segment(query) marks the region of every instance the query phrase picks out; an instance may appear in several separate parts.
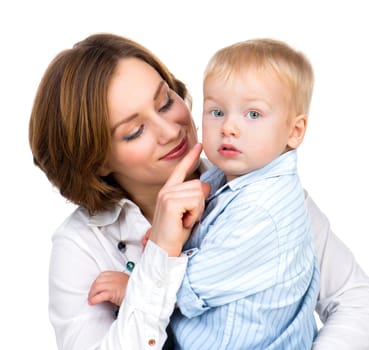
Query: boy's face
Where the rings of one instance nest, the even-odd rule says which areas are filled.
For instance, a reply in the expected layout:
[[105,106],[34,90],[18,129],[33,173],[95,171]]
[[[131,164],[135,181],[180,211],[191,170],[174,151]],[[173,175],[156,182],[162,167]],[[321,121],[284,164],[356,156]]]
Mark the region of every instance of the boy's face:
[[288,103],[289,98],[287,89],[274,74],[260,72],[253,69],[248,70],[234,75],[227,80],[216,77],[209,77],[204,81],[203,131],[203,144],[205,152],[209,160],[224,171],[228,181],[262,167],[287,150],[292,127],[292,119],[289,114]]

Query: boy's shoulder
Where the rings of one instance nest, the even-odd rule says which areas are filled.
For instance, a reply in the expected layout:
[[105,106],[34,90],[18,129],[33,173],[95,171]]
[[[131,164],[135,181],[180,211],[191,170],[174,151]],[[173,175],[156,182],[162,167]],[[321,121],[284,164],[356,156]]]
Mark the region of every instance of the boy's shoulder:
[[223,186],[226,182],[226,178],[224,172],[216,166],[212,165],[210,168],[201,174],[200,179],[203,182],[209,183],[210,184],[212,189],[210,193],[213,193],[215,189],[218,189]]

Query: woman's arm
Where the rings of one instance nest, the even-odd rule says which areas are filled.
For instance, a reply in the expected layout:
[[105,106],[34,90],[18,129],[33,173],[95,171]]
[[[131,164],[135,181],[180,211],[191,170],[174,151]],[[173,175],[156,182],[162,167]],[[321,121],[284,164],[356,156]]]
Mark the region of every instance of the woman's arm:
[[76,239],[72,234],[67,234],[59,231],[54,237],[50,268],[50,318],[54,327],[59,350],[112,350],[161,349],[166,339],[165,329],[167,325],[175,303],[176,293],[182,278],[186,265],[186,258],[171,258],[159,247],[149,242],[141,259],[134,269],[127,286],[126,297],[120,308],[118,318],[115,317],[116,307],[109,303],[103,303],[96,305],[89,305],[87,299],[90,286],[104,264],[104,258],[93,245],[93,232],[88,232],[92,240],[86,241],[80,239],[81,227],[78,233],[74,231]]
[[369,278],[359,266],[350,250],[333,234],[328,219],[319,209],[306,192],[306,201],[312,220],[315,250],[319,262],[320,272],[320,292],[316,309],[319,316],[324,325],[320,330],[313,346],[314,350],[347,350],[369,349]]
[[176,297],[176,293],[178,289],[188,260],[184,257],[178,258],[168,258],[168,254],[149,240],[146,247],[140,262],[133,271],[128,284],[125,298],[120,308],[118,318],[111,326],[112,330],[107,335],[104,339],[101,350],[114,349],[115,344],[121,344],[117,349],[130,349],[134,350],[139,349],[162,349],[166,338],[166,328],[169,323],[169,319],[174,308]]

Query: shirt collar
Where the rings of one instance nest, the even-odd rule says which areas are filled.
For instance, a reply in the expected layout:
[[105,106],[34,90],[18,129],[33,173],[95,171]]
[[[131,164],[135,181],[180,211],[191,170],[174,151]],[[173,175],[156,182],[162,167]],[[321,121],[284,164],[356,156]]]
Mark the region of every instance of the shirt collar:
[[137,207],[135,203],[134,203],[130,200],[126,198],[122,198],[119,203],[115,205],[112,209],[98,212],[91,216],[90,216],[88,224],[90,226],[95,226],[100,227],[109,225],[113,223],[117,220],[121,213],[124,207],[135,206]]
[[212,197],[217,195],[225,189],[228,188],[232,191],[236,191],[252,183],[268,178],[291,174],[295,174],[297,170],[297,150],[292,150],[284,153],[263,167],[244,175],[238,177],[227,183],[225,176],[223,171],[216,167],[211,168],[200,177],[202,181],[210,183],[211,187],[211,192],[208,198],[210,200]]

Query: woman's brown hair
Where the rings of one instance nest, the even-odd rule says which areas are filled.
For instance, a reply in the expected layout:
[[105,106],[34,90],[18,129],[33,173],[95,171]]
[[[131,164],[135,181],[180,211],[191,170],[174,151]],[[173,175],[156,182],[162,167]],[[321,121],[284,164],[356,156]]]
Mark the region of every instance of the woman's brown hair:
[[110,131],[108,121],[107,91],[116,67],[121,59],[134,57],[144,61],[153,67],[176,93],[184,99],[189,99],[186,87],[183,83],[175,78],[159,59],[148,50],[132,40],[112,34],[95,34],[76,44],[73,48],[60,52],[49,65],[39,85],[31,114],[29,126],[29,137],[34,163],[42,169],[53,185],[57,187],[62,195],[73,203],[83,206],[92,214],[98,211],[105,210],[116,204],[126,193],[110,176],[102,177],[97,174],[99,169],[105,164],[110,151]]

